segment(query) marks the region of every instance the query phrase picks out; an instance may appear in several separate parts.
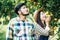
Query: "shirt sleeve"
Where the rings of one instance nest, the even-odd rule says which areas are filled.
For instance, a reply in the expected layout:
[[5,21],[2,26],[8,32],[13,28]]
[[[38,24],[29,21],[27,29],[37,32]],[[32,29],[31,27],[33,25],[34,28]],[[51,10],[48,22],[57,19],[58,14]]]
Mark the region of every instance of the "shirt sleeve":
[[35,31],[38,32],[39,35],[43,35],[48,36],[49,34],[49,30],[50,30],[47,26],[44,30],[40,25],[36,24],[35,27]]
[[12,40],[12,36],[14,35],[12,35],[13,29],[11,27],[11,20],[8,24],[6,34],[6,40]]
[[33,38],[35,35],[35,28],[33,23],[32,25],[32,30]]

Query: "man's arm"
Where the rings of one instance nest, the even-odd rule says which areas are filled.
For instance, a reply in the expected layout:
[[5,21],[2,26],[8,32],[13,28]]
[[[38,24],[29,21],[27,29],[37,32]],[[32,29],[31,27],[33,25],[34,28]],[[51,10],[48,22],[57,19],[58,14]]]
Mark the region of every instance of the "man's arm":
[[13,28],[12,30],[12,25],[11,21],[10,21],[7,27],[6,38],[6,40],[12,40],[13,37],[12,36]]

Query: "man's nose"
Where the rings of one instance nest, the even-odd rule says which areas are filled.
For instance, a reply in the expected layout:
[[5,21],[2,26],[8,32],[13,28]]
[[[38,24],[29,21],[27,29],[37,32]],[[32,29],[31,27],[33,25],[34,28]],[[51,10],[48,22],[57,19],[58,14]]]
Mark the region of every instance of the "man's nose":
[[30,9],[26,8],[27,11]]

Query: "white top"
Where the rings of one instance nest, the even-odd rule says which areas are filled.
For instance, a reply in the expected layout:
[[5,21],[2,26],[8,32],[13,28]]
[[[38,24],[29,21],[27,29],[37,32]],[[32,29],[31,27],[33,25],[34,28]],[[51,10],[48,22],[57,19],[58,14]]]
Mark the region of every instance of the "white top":
[[39,37],[41,35],[48,36],[49,34],[49,32],[50,28],[46,26],[44,30],[39,24],[36,24],[35,29],[36,33]]

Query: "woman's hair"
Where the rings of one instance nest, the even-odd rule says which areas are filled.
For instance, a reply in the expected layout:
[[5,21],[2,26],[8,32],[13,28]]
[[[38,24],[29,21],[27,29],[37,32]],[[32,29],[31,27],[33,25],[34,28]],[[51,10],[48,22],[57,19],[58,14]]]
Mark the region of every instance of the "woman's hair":
[[40,18],[40,14],[43,10],[44,9],[39,9],[33,14],[35,14],[34,17],[35,22],[41,26],[43,29],[44,27],[44,26]]

